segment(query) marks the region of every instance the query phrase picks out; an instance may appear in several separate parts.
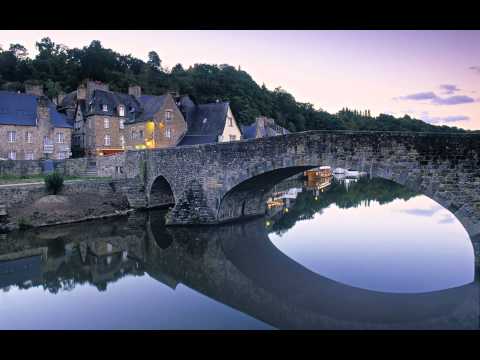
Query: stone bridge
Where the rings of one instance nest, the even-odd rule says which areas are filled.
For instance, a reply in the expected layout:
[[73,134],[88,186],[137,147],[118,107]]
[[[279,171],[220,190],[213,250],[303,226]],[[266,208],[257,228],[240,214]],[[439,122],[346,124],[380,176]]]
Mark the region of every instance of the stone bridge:
[[452,212],[463,225],[473,240],[479,240],[480,233],[480,134],[444,134],[387,132],[315,131],[310,131],[281,136],[224,143],[188,146],[175,148],[127,152],[117,159],[115,176],[133,208],[146,208],[161,205],[174,204],[167,218],[167,223],[173,225],[198,224],[214,224],[265,213],[265,197],[275,183],[307,169],[325,165],[366,171],[370,176],[388,179],[428,196]]

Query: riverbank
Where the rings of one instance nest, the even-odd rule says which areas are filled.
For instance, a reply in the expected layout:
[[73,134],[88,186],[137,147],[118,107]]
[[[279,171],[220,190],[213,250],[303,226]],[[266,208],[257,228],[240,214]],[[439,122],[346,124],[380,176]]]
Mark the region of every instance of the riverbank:
[[126,198],[122,193],[118,191],[111,180],[101,179],[93,180],[74,180],[66,181],[59,195],[51,195],[46,192],[45,185],[41,182],[17,184],[0,185],[0,203],[7,214],[0,217],[0,232],[9,232],[20,229],[57,225],[124,215],[132,211]]

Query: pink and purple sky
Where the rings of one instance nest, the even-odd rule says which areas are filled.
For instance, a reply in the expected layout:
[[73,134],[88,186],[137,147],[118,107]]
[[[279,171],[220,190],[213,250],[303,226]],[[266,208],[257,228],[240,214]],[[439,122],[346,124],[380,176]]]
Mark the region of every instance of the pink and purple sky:
[[36,55],[35,42],[48,35],[54,42],[71,47],[84,47],[94,40],[100,40],[103,46],[124,54],[130,54],[145,60],[149,51],[155,50],[162,60],[162,65],[171,68],[179,62],[185,67],[196,63],[229,64],[247,71],[260,86],[263,82],[270,89],[280,86],[292,94],[299,101],[312,103],[316,107],[334,113],[344,107],[361,110],[370,109],[373,116],[382,113],[390,113],[396,116],[407,114],[434,124],[442,124],[471,129],[480,129],[480,31],[252,31],[162,31],[104,31],[76,31],[44,30],[14,31],[0,31],[0,43],[5,49],[11,43],[20,43],[27,47],[31,56]]

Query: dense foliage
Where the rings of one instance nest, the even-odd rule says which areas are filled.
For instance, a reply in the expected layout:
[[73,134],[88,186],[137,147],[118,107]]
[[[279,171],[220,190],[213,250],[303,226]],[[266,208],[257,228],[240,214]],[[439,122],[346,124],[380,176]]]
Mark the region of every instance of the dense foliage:
[[229,65],[219,65],[197,64],[185,70],[180,63],[171,69],[163,68],[160,56],[154,51],[149,52],[147,63],[130,55],[122,55],[102,46],[100,42],[96,40],[86,47],[69,49],[44,37],[40,42],[35,43],[39,52],[32,60],[28,55],[26,48],[20,44],[11,44],[8,49],[0,50],[0,87],[4,90],[24,90],[24,82],[33,81],[44,85],[47,95],[52,98],[63,92],[74,91],[82,80],[88,78],[109,83],[111,90],[126,92],[130,84],[139,84],[147,94],[162,94],[169,91],[190,95],[196,102],[229,101],[235,116],[242,124],[252,123],[257,116],[264,115],[276,119],[278,123],[292,131],[298,131],[319,129],[338,130],[430,131],[435,132],[465,131],[456,127],[434,126],[408,116],[397,118],[382,113],[377,117],[372,117],[369,112],[360,112],[344,109],[336,114],[331,114],[320,109],[315,109],[312,104],[297,102],[293,96],[281,88],[270,90],[263,85],[259,86],[246,72]]
[[51,194],[53,195],[57,195],[59,193],[63,186],[64,180],[63,175],[57,172],[53,172],[53,173],[46,175],[45,179],[44,179],[47,191]]

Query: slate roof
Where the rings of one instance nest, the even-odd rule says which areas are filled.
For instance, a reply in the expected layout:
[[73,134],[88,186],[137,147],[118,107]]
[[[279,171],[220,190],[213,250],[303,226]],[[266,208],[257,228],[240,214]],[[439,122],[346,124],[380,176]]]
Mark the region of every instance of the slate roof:
[[241,130],[244,138],[247,139],[254,139],[256,136],[256,124],[254,123],[248,126],[242,125]]
[[[87,115],[102,115],[117,116],[117,107],[121,104],[127,108],[125,109],[128,120],[132,122],[139,118],[142,112],[140,104],[135,97],[127,94],[96,89],[93,93],[91,99],[87,100]],[[102,105],[107,105],[107,111],[102,110]]]
[[[34,95],[4,91],[0,91],[0,125],[34,126],[36,126],[37,112],[37,103],[38,97]],[[59,113],[56,109],[56,106],[49,100],[48,104],[50,112],[50,118],[54,126],[54,127],[65,128],[71,128],[72,124],[68,121],[64,115]]]
[[134,122],[138,122],[150,120],[154,115],[156,113],[162,108],[168,95],[157,96],[151,95],[142,95],[139,99],[143,112]]
[[212,143],[216,143],[218,139],[218,136],[222,134],[225,126],[226,118],[229,106],[229,102],[221,102],[217,103],[201,104],[191,108],[186,108],[184,114],[185,114],[188,126],[188,131],[178,145],[180,146],[185,145]]
[[265,137],[289,134],[290,132],[286,129],[275,123],[272,118],[268,120],[270,121],[264,122],[264,126],[259,125],[258,121],[256,121],[252,124],[247,126],[242,126],[242,133],[245,139],[252,139],[256,138],[257,130],[260,137]]

